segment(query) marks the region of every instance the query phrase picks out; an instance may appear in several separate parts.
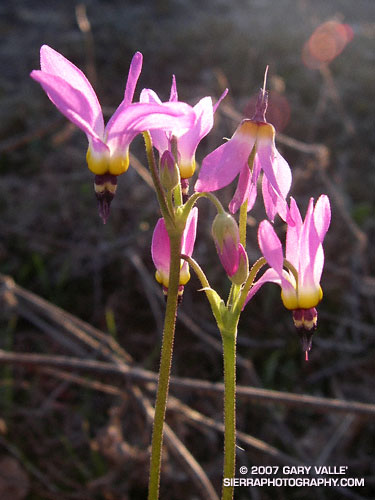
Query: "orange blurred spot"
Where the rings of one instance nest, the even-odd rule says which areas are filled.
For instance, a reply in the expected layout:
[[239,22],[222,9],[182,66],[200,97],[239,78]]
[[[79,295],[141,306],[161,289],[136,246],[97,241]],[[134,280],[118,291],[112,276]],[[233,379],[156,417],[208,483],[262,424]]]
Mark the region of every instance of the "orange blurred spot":
[[352,39],[354,35],[352,28],[349,25],[340,23],[336,21],[327,21],[316,28],[304,46],[302,52],[302,60],[306,66],[313,69],[317,69],[323,65],[329,63],[339,55],[343,51],[345,47]]

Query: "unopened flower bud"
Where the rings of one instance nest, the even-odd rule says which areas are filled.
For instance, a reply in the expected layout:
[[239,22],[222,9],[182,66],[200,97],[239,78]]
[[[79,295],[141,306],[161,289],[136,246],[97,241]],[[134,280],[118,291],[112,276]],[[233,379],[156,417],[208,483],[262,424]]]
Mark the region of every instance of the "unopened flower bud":
[[245,282],[247,278],[249,270],[248,259],[247,253],[241,243],[238,248],[239,261],[238,268],[234,275],[230,277],[231,281],[236,285],[240,285]]
[[215,218],[212,227],[212,234],[220,260],[228,276],[231,277],[237,272],[239,264],[239,251],[238,251],[240,242],[239,237],[239,231],[238,226],[234,218],[230,214],[224,213],[219,213]]
[[163,154],[160,161],[160,180],[162,185],[166,191],[170,191],[174,189],[178,185],[180,181],[180,176],[178,167],[175,162],[173,155],[170,151],[166,150]]

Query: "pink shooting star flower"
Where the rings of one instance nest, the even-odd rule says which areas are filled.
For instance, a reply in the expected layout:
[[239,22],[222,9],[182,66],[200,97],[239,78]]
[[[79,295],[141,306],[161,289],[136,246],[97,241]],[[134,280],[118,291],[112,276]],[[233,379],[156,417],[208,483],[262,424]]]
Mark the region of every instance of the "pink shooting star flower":
[[267,93],[264,88],[260,90],[257,102],[255,116],[251,119],[244,119],[233,134],[232,138],[205,157],[194,189],[199,192],[215,191],[228,185],[239,175],[237,188],[233,198],[230,203],[229,208],[232,213],[236,212],[243,203],[247,201],[247,208],[248,212],[253,206],[257,195],[257,182],[259,175],[263,170],[262,192],[267,216],[272,222],[277,212],[286,221],[288,217],[288,209],[286,200],[291,184],[291,173],[289,165],[277,150],[275,144],[275,129],[271,124],[267,123],[265,117],[268,101]]
[[[170,242],[164,219],[160,218],[155,227],[152,240],[151,251],[153,261],[156,268],[155,278],[163,287],[163,293],[167,296],[169,284],[170,256]],[[181,254],[191,257],[194,247],[196,236],[196,232],[198,216],[198,210],[195,206],[189,214],[183,234],[181,249]],[[187,262],[181,259],[180,280],[179,296],[182,296],[184,287],[190,278],[189,266]]]
[[301,336],[303,350],[308,360],[308,353],[311,348],[312,334],[317,324],[317,314],[316,307],[322,299],[323,294],[320,284],[320,280],[324,263],[323,241],[330,224],[331,214],[329,199],[326,195],[321,195],[317,201],[315,207],[311,197],[304,221],[303,222],[295,200],[291,197],[290,210],[294,225],[288,225],[286,237],[286,259],[294,268],[293,272],[283,268],[284,259],[282,245],[271,224],[266,219],[260,223],[258,234],[259,246],[270,267],[254,284],[249,293],[247,302],[265,282],[272,282],[279,284],[281,288],[281,296],[284,306],[288,309],[293,311],[293,320]]
[[[167,150],[171,151],[171,142],[173,137],[177,141],[178,159],[178,164],[180,171],[181,179],[188,179],[194,174],[196,166],[195,154],[200,141],[212,130],[214,114],[221,101],[226,95],[228,91],[227,88],[214,106],[211,97],[203,97],[193,108],[195,115],[195,120],[191,127],[187,130],[181,127],[177,127],[168,132],[157,131],[151,132],[153,144],[159,152],[160,156]],[[161,102],[157,94],[152,89],[143,89],[140,98],[141,102],[157,103]],[[173,76],[169,102],[177,102],[178,96],[175,77]]]
[[95,182],[101,217],[105,222],[108,216],[109,206],[116,190],[117,176],[125,172],[129,165],[129,145],[136,135],[142,131],[155,129],[168,130],[177,126],[187,130],[195,118],[195,114],[190,106],[185,103],[176,102],[160,104],[152,103],[132,103],[136,84],[141,71],[143,56],[139,51],[134,55],[130,67],[123,100],[105,127],[101,106],[94,90],[83,72],[58,52],[46,45],[42,45],[40,52],[41,70],[35,70],[31,72],[31,77],[42,85],[49,98],[62,114],[86,133],[89,144],[86,158],[89,169],[97,176]]

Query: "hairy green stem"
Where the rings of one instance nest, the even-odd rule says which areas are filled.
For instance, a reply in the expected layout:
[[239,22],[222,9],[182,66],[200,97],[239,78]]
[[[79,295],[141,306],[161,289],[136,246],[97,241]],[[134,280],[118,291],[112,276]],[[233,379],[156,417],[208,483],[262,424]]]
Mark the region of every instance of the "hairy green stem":
[[221,203],[217,197],[211,193],[207,192],[197,192],[193,194],[185,204],[184,209],[190,211],[198,200],[198,199],[203,197],[208,199],[214,204],[216,208],[218,213],[225,213],[225,211]]
[[246,244],[247,224],[247,207],[248,203],[246,199],[245,202],[241,205],[240,210],[239,222],[239,226],[240,242],[244,248],[246,248]]
[[249,292],[257,274],[263,266],[267,264],[266,258],[260,257],[254,264],[250,270],[248,277],[243,287],[233,308],[237,314],[240,314],[245,303],[246,298]]
[[219,295],[215,290],[211,288],[206,276],[201,268],[197,262],[192,258],[188,256],[182,254],[181,257],[188,262],[188,263],[194,271],[201,283],[202,287],[202,291],[205,292],[210,304],[212,312],[218,325],[219,329],[220,329],[222,322],[221,314],[220,305],[223,301]]
[[159,496],[160,474],[163,437],[163,430],[166,408],[172,359],[174,337],[178,300],[179,279],[180,269],[181,234],[170,235],[170,268],[168,292],[164,325],[160,366],[154,418],[151,449],[150,470],[148,500],[157,500]]
[[[175,204],[176,208],[177,207],[181,206],[183,204],[183,200],[181,187],[181,183],[180,181],[173,191]],[[171,151],[174,158],[175,164],[178,165],[178,149],[177,138],[174,136],[172,136],[171,141]]]
[[142,134],[144,139],[147,158],[150,171],[155,188],[157,197],[159,203],[160,209],[165,220],[170,219],[168,220],[174,221],[174,215],[169,208],[165,197],[164,190],[161,184],[157,168],[154,154],[152,146],[152,142],[150,132],[146,131]]
[[[224,437],[224,455],[223,478],[234,478],[235,474],[236,452],[236,342],[237,326],[235,325],[228,329],[221,331],[222,336],[224,359],[224,385],[225,389],[224,402],[224,422],[225,426]],[[225,486],[223,481],[222,492],[222,500],[233,500],[234,486]]]

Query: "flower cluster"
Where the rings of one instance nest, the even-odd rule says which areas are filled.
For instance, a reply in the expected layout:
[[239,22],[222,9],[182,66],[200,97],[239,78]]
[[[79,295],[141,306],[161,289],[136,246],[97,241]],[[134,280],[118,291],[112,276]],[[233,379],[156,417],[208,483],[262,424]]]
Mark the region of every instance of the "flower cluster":
[[[281,287],[281,298],[286,308],[292,311],[295,325],[302,334],[303,351],[307,354],[311,347],[311,334],[317,323],[316,307],[322,298],[320,283],[324,260],[323,240],[330,224],[330,207],[328,197],[323,194],[315,204],[311,198],[304,221],[294,199],[287,200],[292,181],[291,168],[275,147],[275,129],[266,119],[268,96],[264,87],[259,93],[254,116],[241,122],[231,138],[204,158],[195,186],[194,203],[187,202],[188,181],[196,171],[196,151],[200,141],[212,130],[215,111],[226,94],[226,89],[215,105],[210,97],[204,97],[193,107],[178,100],[176,80],[173,75],[169,101],[164,103],[152,89],[142,89],[139,102],[134,102],[135,89],[142,67],[142,54],[137,52],[132,59],[122,101],[105,126],[100,104],[93,88],[81,70],[52,48],[43,45],[40,52],[41,69],[31,72],[32,78],[40,83],[54,105],[72,122],[85,132],[88,139],[87,162],[89,168],[95,175],[95,190],[99,203],[99,213],[105,223],[108,217],[110,204],[116,192],[117,177],[126,172],[129,166],[129,146],[137,134],[147,131],[159,156],[158,166],[153,173],[157,180],[156,186],[163,217],[156,223],[151,246],[152,258],[156,268],[156,278],[167,294],[171,256],[169,227],[176,228],[181,225],[181,254],[188,258],[192,256],[195,241],[198,216],[197,208],[193,206],[200,193],[207,195],[228,185],[238,176],[237,187],[228,209],[233,215],[241,208],[241,212],[250,210],[256,201],[258,180],[262,174],[262,193],[267,220],[260,222],[258,233],[259,247],[269,267],[256,282],[247,283],[252,273],[245,248],[247,235],[241,237],[235,218],[220,208],[212,226],[212,234],[221,263],[237,292],[246,291],[245,305],[266,281],[276,283]],[[272,225],[277,214],[287,223],[285,258],[281,242]],[[181,259],[180,274],[180,294],[190,277],[188,263]]]

